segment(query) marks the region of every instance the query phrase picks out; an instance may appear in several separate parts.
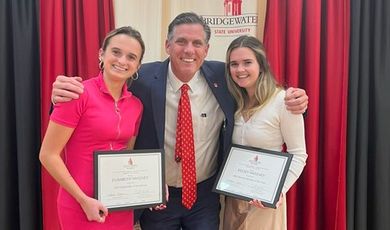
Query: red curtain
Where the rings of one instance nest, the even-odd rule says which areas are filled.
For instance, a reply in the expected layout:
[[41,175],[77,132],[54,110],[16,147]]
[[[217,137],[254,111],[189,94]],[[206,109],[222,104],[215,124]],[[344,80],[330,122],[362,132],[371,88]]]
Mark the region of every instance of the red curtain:
[[[70,0],[40,0],[40,35],[41,67],[41,100],[42,104],[41,108],[42,134],[44,134],[47,126],[49,116],[51,88],[56,76],[61,74],[69,76],[73,76],[77,75],[86,78],[96,75],[98,72],[98,51],[106,33],[114,28],[113,7],[112,0],[92,0],[88,1]],[[56,200],[58,185],[45,170],[42,170],[42,192],[43,214],[43,223],[44,229],[53,230],[60,229],[58,223],[56,204]]]
[[349,1],[329,0],[272,0],[268,1],[264,40],[270,63],[279,81],[286,85],[304,88],[309,96],[309,108],[305,119],[306,133],[306,141],[308,157],[306,168],[296,184],[287,194],[288,202],[288,229],[294,230],[331,229],[346,230],[346,198],[345,194],[346,186],[346,125],[349,49]]

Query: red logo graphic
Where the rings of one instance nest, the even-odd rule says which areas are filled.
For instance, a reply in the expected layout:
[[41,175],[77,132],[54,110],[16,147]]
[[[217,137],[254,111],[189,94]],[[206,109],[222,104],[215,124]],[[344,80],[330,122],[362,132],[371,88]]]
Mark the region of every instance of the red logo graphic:
[[242,13],[242,0],[224,0],[224,8],[225,16],[232,16],[241,15]]

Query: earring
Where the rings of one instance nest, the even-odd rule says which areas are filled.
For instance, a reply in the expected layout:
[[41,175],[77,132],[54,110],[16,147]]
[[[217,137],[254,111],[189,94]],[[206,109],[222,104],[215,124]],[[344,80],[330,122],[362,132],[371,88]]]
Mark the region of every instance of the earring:
[[99,69],[102,70],[104,69],[104,63],[101,57],[99,57]]
[[137,80],[139,77],[139,75],[137,71],[131,78],[133,79],[131,80]]

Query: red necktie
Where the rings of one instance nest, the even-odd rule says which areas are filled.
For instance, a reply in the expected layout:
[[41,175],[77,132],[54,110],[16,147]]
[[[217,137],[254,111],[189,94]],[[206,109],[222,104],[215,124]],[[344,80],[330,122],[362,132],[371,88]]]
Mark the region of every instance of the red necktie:
[[189,87],[187,84],[183,84],[181,88],[181,96],[178,107],[177,124],[176,134],[175,157],[177,162],[182,162],[182,202],[183,206],[190,210],[195,202],[197,194],[196,187],[195,155],[194,144],[193,131],[192,118],[191,107],[189,99],[188,92]]

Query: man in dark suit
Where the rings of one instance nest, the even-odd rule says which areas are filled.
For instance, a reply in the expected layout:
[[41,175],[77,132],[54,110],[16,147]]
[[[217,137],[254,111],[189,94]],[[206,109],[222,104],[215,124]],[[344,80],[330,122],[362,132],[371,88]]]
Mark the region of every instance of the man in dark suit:
[[[144,113],[137,139],[136,148],[165,148],[166,182],[169,187],[169,201],[166,209],[159,211],[145,210],[140,220],[142,229],[212,229],[218,229],[219,223],[219,195],[212,192],[212,188],[219,163],[230,144],[233,127],[234,101],[228,92],[224,74],[224,63],[212,61],[204,61],[209,47],[210,29],[199,16],[193,13],[184,13],[177,16],[169,25],[167,41],[165,45],[169,58],[163,62],[157,62],[144,64],[139,71],[139,78],[131,87],[132,92],[141,99],[144,105]],[[196,181],[196,200],[190,209],[182,206],[182,164],[175,157],[177,114],[181,86],[185,83],[189,85],[189,94],[192,116],[195,155]]]
[[[219,229],[219,195],[212,192],[212,188],[218,167],[229,147],[233,130],[235,103],[228,91],[225,79],[225,63],[213,61],[205,61],[209,46],[208,42],[211,34],[210,29],[204,22],[202,18],[194,13],[182,13],[171,22],[168,29],[168,35],[165,46],[169,58],[163,62],[155,62],[142,65],[139,71],[139,79],[133,82],[129,89],[143,102],[144,110],[140,128],[135,147],[139,149],[146,149],[165,148],[165,160],[166,182],[169,188],[169,200],[164,210],[145,210],[140,218],[142,230],[157,229],[172,229],[215,230]],[[182,168],[182,161],[176,152],[177,120],[178,105],[181,95],[181,89],[183,84],[189,85],[188,95],[191,108],[193,145],[195,157],[196,186],[194,203],[187,205],[182,201],[183,189],[183,174],[187,174],[186,167]],[[76,78],[66,79],[60,75],[54,84],[52,100],[58,102],[78,97],[68,91],[82,92]],[[287,104],[293,111],[300,113],[306,109],[307,97],[304,90],[293,89],[287,97]]]

